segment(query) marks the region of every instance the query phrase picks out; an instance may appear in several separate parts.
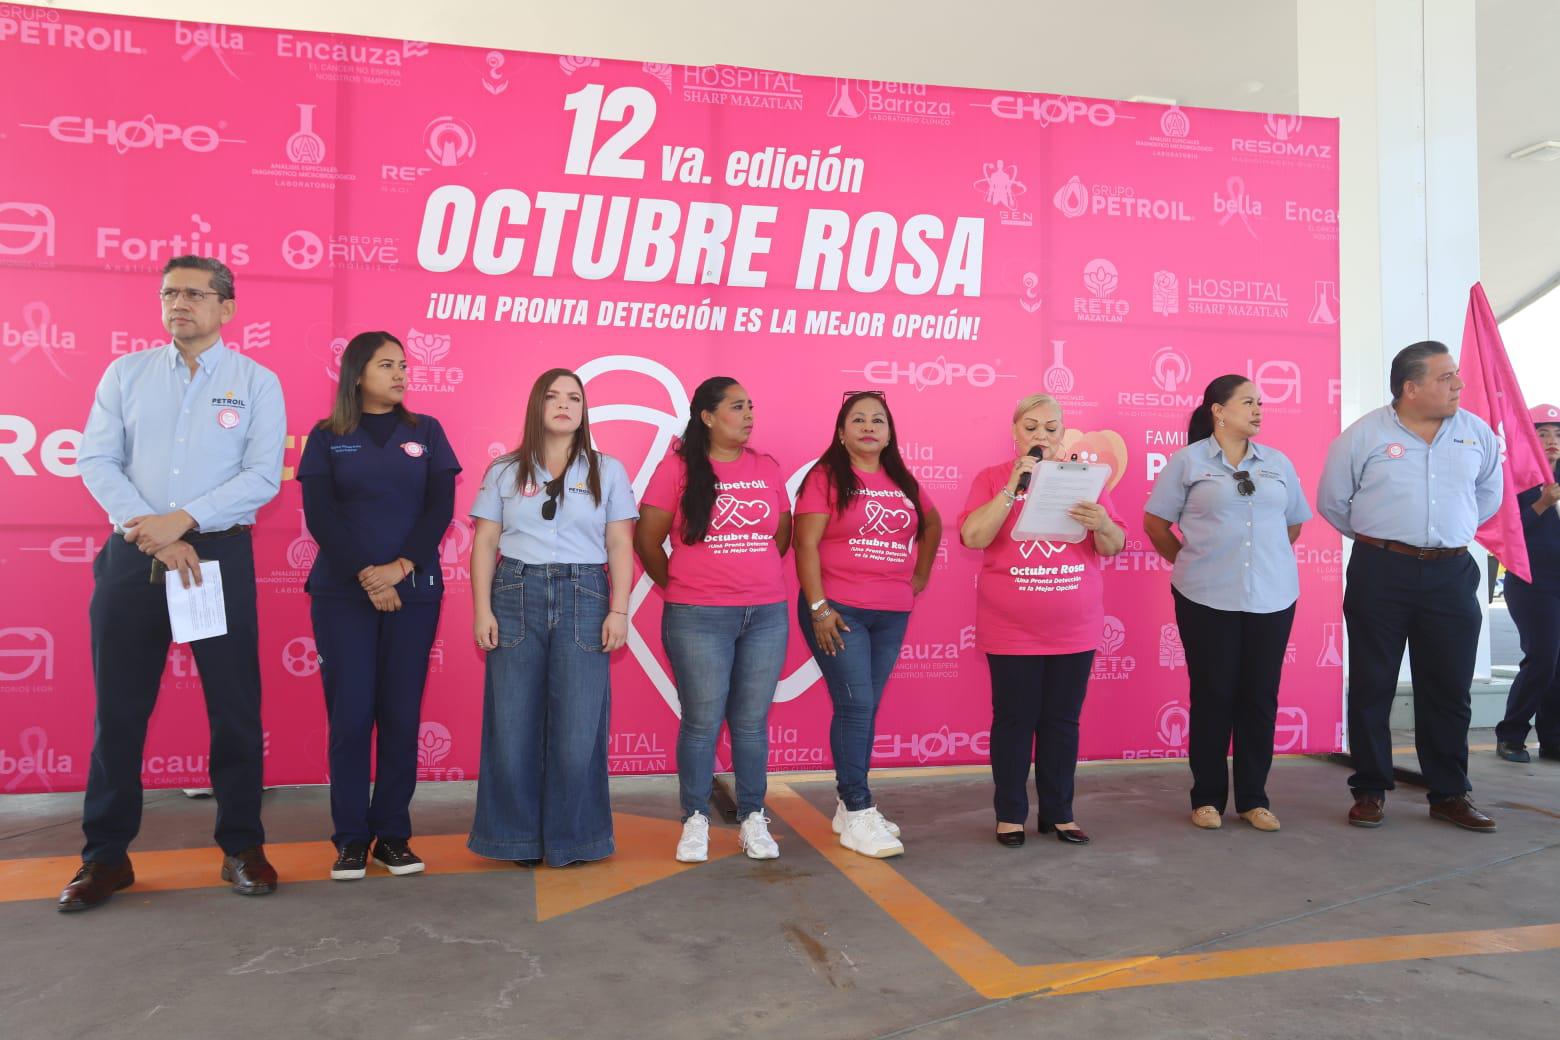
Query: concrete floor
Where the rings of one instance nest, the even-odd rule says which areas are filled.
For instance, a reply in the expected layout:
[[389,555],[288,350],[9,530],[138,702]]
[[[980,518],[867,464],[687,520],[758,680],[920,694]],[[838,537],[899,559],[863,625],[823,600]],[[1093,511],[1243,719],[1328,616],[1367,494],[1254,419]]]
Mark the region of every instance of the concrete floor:
[[[219,864],[215,851],[157,854],[208,845],[212,804],[154,792],[135,853],[140,883],[89,914],[57,915],[47,890],[63,886],[79,844],[79,795],[9,796],[0,809],[0,1038],[213,1036],[234,1031],[270,1037],[636,1037],[976,1038],[1042,1034],[1141,1037],[1553,1038],[1560,1012],[1560,762],[1510,766],[1486,751],[1473,754],[1474,795],[1501,823],[1497,835],[1474,835],[1428,820],[1422,791],[1402,786],[1389,800],[1387,826],[1372,832],[1346,826],[1346,770],[1315,758],[1276,762],[1269,790],[1284,831],[1259,835],[1232,816],[1214,833],[1187,824],[1183,763],[1088,764],[1079,773],[1077,815],[1096,841],[1079,849],[1031,835],[1025,849],[1005,850],[990,839],[989,780],[981,769],[884,775],[874,783],[883,809],[904,826],[907,856],[880,864],[837,849],[828,831],[832,784],[773,777],[770,805],[783,858],[761,864],[734,853],[682,871],[669,861],[676,832],[673,779],[615,780],[620,851],[610,864],[558,870],[486,869],[458,846],[473,804],[469,784],[424,785],[413,808],[425,859],[450,873],[331,883],[328,845],[306,845],[329,831],[325,792],[307,788],[270,791],[265,809],[273,854],[292,863],[276,896],[243,900],[212,884]],[[717,852],[733,850],[732,828],[717,824]]]

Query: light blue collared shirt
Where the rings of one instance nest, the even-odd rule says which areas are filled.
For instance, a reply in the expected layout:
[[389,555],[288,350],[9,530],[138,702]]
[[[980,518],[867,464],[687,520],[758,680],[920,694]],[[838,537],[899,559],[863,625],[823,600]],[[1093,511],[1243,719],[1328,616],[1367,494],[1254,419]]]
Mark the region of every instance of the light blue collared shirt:
[[605,530],[608,522],[637,518],[638,513],[629,479],[620,461],[600,453],[598,465],[602,498],[599,505],[592,500],[588,485],[588,462],[582,453],[569,465],[556,514],[551,522],[542,517],[541,508],[548,499],[543,485],[552,478],[545,470],[516,487],[517,462],[488,468],[470,511],[472,517],[501,523],[500,551],[503,556],[528,564],[606,564]]
[[1318,488],[1317,508],[1326,520],[1344,535],[1353,539],[1356,533],[1424,548],[1466,547],[1480,525],[1496,513],[1501,503],[1503,482],[1497,438],[1485,421],[1463,409],[1443,421],[1429,445],[1404,425],[1391,405],[1373,410],[1354,422],[1331,444]]
[[117,528],[137,515],[163,514],[182,508],[195,519],[198,531],[219,531],[237,524],[252,524],[259,508],[278,494],[286,429],[283,394],[276,374],[219,341],[199,355],[193,377],[174,344],[115,359],[100,381],[86,425],[77,465],[84,484]]
[[[1155,481],[1145,511],[1180,526],[1184,544],[1174,563],[1172,585],[1186,598],[1213,609],[1268,614],[1286,609],[1299,598],[1298,568],[1287,529],[1313,517],[1292,463],[1281,451],[1251,441],[1240,466],[1231,466],[1215,438],[1209,437],[1177,450]],[[1234,472],[1247,471],[1256,491],[1251,496],[1240,496]]]

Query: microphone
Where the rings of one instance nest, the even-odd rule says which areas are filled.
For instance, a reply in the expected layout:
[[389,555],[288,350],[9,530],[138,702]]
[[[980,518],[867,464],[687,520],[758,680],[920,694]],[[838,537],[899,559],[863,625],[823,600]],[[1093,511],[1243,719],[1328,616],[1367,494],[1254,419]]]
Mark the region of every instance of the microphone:
[[[1027,472],[1021,475],[1017,487],[1019,493],[1025,492],[1029,486],[1032,474],[1031,472]],[[1035,445],[1028,451],[1027,455],[1039,459],[1044,459],[1044,448],[1040,445]]]

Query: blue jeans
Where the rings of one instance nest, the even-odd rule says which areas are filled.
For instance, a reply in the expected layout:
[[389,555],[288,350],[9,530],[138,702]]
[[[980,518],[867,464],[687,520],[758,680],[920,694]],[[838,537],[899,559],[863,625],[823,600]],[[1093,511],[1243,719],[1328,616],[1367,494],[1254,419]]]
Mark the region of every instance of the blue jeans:
[[601,565],[525,565],[504,557],[493,580],[492,603],[499,630],[498,646],[487,657],[481,758],[475,818],[467,846],[476,854],[497,859],[543,859],[551,866],[601,859],[614,853],[607,764],[610,704],[609,656],[602,652],[601,629],[609,608],[609,585]]
[[910,616],[908,611],[874,610],[830,604],[850,631],[842,634],[845,646],[832,656],[822,652],[812,631],[811,616],[804,593],[798,597],[798,621],[807,643],[819,665],[834,705],[829,738],[836,774],[837,792],[848,811],[859,811],[874,805],[867,778],[875,732],[875,720],[885,687],[899,656]]
[[767,786],[768,716],[784,661],[789,630],[784,601],[756,606],[712,606],[666,603],[662,619],[662,640],[677,683],[681,712],[677,749],[681,810],[684,821],[694,812],[709,813],[716,740],[723,718],[729,726],[739,812],[743,818],[762,809]]

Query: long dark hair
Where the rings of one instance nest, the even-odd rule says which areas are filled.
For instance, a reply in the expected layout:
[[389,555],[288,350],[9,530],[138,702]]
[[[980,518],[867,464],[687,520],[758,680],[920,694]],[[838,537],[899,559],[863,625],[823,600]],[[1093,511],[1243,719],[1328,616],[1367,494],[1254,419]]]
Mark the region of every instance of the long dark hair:
[[[387,343],[392,343],[404,351],[404,347],[396,337],[386,331],[373,331],[358,334],[351,339],[343,350],[337,389],[331,413],[326,419],[321,420],[318,426],[338,435],[350,434],[358,428],[362,415],[362,395],[359,380],[376,352]],[[392,409],[404,423],[416,426],[418,417],[398,401]]]
[[[581,423],[573,435],[568,464],[548,482],[560,491],[568,468],[574,458],[583,453],[587,457],[588,472],[587,485],[596,506],[602,501],[599,453],[592,449],[589,428],[589,410],[583,383],[574,371],[563,368],[552,368],[540,375],[533,385],[528,397],[523,430],[519,444],[514,450],[494,459],[489,469],[511,464],[516,466],[514,478],[517,491],[536,474],[545,469],[545,395],[557,379],[567,377],[578,385],[581,396]],[[557,494],[550,485],[548,494]]]
[[716,497],[714,469],[709,459],[710,433],[702,419],[702,412],[716,410],[730,387],[739,384],[736,379],[724,376],[707,378],[696,388],[689,405],[689,418],[680,443],[675,450],[682,460],[685,468],[685,484],[681,501],[683,524],[682,541],[689,546],[703,540],[707,532]]
[[1212,408],[1215,404],[1223,406],[1230,401],[1238,387],[1251,381],[1246,376],[1235,374],[1227,374],[1216,378],[1210,382],[1205,390],[1203,401],[1191,414],[1188,426],[1188,445],[1209,438],[1214,434],[1214,420],[1212,414]]
[[823,470],[828,478],[830,503],[836,516],[843,516],[849,506],[851,498],[859,488],[860,482],[851,464],[851,457],[841,438],[847,418],[853,407],[862,400],[871,398],[882,406],[889,425],[889,438],[880,455],[880,464],[884,472],[914,506],[919,528],[925,524],[918,481],[906,466],[898,449],[895,423],[885,397],[876,391],[862,391],[851,395],[844,400],[836,417],[832,441],[813,468]]

